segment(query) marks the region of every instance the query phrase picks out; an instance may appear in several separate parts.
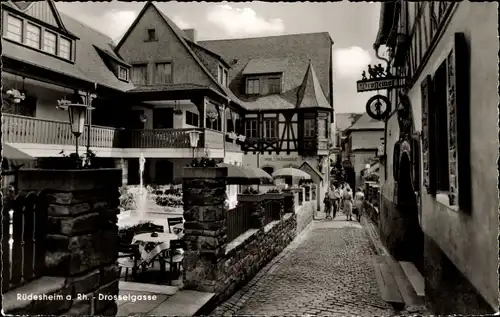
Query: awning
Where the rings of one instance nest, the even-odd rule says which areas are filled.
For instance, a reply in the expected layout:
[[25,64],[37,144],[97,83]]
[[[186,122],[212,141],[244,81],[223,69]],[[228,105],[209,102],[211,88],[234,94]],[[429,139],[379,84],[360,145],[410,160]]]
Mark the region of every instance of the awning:
[[308,180],[312,177],[307,173],[299,169],[291,168],[284,168],[276,171],[272,174],[273,178],[276,178],[291,177],[295,179],[304,179]]
[[[269,179],[264,174],[256,172],[256,171],[250,168],[243,167],[225,163],[220,163],[216,166],[221,167],[227,167],[227,180],[228,184],[247,185],[251,185],[253,184],[258,185],[262,183],[265,179]],[[265,171],[261,171],[263,172],[269,176]]]
[[2,157],[11,160],[22,160],[33,161],[37,158],[35,158],[24,152],[6,143],[2,143]]

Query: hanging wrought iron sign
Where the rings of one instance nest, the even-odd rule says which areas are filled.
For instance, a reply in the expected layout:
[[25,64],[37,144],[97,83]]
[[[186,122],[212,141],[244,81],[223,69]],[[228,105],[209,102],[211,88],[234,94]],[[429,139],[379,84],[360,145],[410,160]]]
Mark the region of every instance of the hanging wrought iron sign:
[[368,74],[369,78],[367,78],[366,71],[362,71],[362,79],[357,82],[357,92],[375,91],[380,90],[396,88],[404,86],[404,78],[396,77],[391,74],[389,68],[384,69],[382,65],[378,64],[379,65],[368,65]]
[[391,104],[389,98],[385,96],[381,95],[375,95],[369,99],[366,105],[366,111],[371,118],[378,120],[384,120],[388,116],[391,111]]

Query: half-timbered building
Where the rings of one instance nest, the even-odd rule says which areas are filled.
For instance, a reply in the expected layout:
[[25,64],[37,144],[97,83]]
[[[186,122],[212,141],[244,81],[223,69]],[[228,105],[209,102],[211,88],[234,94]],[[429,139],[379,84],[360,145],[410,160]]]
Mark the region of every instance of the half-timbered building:
[[108,159],[110,166],[121,166],[129,184],[138,182],[139,158],[142,153],[146,159],[145,181],[151,183],[169,183],[181,177],[182,168],[193,158],[188,131],[195,129],[201,134],[194,156],[207,156],[230,163],[248,164],[265,168],[269,171],[289,165],[299,168],[306,162],[323,173],[326,169],[325,159],[329,153],[330,126],[333,120],[332,69],[332,41],[328,33],[319,33],[211,41],[197,41],[196,29],[182,30],[151,2],[147,3],[117,45],[108,37],[58,11],[52,1],[30,2],[2,2],[3,14],[3,90],[16,89],[25,93],[26,99],[4,113],[2,129],[5,143],[34,157],[58,157],[61,150],[73,153],[74,141],[65,111],[56,110],[57,100],[76,91],[88,99],[89,95],[95,95],[85,132],[80,138],[80,145],[94,151],[99,158]]
[[375,45],[376,51],[385,45],[389,50],[391,73],[405,79],[404,87],[388,90],[393,110],[385,122],[385,138],[386,166],[381,196],[380,225],[382,239],[396,260],[411,262],[425,279],[425,294],[432,312],[442,314],[483,314],[498,311],[498,201],[496,168],[498,152],[498,70],[497,5],[493,3],[453,2],[428,1],[424,2],[395,1],[382,3],[380,26]]

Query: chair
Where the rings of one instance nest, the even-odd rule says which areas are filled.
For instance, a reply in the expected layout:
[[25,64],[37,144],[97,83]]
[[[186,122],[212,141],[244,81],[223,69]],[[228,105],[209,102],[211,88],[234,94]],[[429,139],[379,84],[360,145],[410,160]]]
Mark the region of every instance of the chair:
[[122,268],[126,268],[125,275],[125,281],[127,281],[129,268],[132,270],[132,275],[135,276],[137,271],[138,266],[138,262],[140,259],[140,253],[138,245],[132,244],[127,245],[125,244],[120,244],[119,249],[118,261],[119,271],[119,276],[121,277]]
[[173,226],[177,224],[182,224],[183,222],[183,218],[181,217],[176,217],[172,218],[167,218],[169,230],[169,233],[172,233],[171,228]]
[[[185,247],[185,242],[182,240],[170,240],[170,247],[167,251],[166,256],[162,259],[168,261],[169,267],[169,283],[173,282],[172,281],[172,276],[176,271],[180,273],[180,267],[182,266],[183,258],[183,254]],[[184,276],[184,268],[183,271],[183,278]]]

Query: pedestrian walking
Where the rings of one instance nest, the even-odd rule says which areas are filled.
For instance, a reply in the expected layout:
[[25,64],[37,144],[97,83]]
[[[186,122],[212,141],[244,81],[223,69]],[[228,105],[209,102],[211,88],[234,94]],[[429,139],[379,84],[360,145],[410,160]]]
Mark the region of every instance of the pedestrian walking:
[[344,207],[344,212],[348,221],[352,221],[353,198],[353,196],[352,191],[349,186],[350,185],[347,185],[344,191],[343,197]]
[[345,183],[343,183],[340,187],[339,191],[341,199],[340,197],[340,203],[339,207],[340,207],[339,209],[343,212],[344,212],[343,207],[344,203],[343,202],[343,197],[345,189]]
[[356,217],[358,222],[360,222],[361,216],[363,212],[364,203],[365,197],[361,187],[359,188],[358,188],[356,193],[354,197],[354,202],[356,210]]
[[335,219],[337,211],[340,209],[340,201],[341,197],[340,188],[338,187],[334,187],[333,196],[333,219]]
[[325,194],[324,201],[323,199],[325,213],[326,215],[326,219],[329,219],[332,207],[332,200],[330,196],[330,190],[329,188]]

